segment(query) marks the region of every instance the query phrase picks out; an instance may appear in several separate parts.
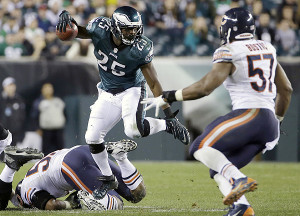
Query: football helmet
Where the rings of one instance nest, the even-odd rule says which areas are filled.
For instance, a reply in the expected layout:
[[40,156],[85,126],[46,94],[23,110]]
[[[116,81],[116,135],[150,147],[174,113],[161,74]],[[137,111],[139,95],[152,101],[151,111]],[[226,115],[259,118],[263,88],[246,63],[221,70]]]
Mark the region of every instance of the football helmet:
[[111,19],[111,31],[114,36],[118,39],[122,41],[125,45],[129,45],[133,44],[133,43],[137,37],[140,37],[143,33],[143,26],[141,16],[139,12],[133,8],[128,6],[124,6],[117,8],[113,13]]
[[223,45],[227,43],[231,42],[234,40],[241,40],[253,38],[255,33],[255,28],[254,19],[251,13],[248,11],[242,8],[232,8],[226,12],[222,18],[220,29],[220,34],[221,44]]

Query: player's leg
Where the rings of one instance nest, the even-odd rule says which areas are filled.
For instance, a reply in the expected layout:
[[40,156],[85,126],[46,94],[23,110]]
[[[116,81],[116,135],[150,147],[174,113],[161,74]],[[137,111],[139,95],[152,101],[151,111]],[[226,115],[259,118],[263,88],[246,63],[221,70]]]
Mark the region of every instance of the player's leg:
[[111,169],[108,163],[108,155],[104,143],[104,138],[108,132],[112,127],[116,125],[121,118],[121,113],[120,102],[117,98],[106,92],[100,92],[98,99],[91,107],[91,111],[87,129],[85,136],[86,141],[90,148],[90,151],[94,160],[98,166],[101,171],[102,175],[102,181],[105,183],[101,185],[101,188],[98,188],[99,196],[104,196],[108,190],[113,188],[115,185],[115,178],[112,173]]
[[128,137],[133,138],[145,137],[149,135],[155,134],[161,131],[165,131],[169,133],[173,134],[175,139],[178,139],[185,144],[189,144],[190,138],[189,133],[185,127],[179,122],[177,118],[165,119],[158,119],[149,117],[145,117],[145,110],[144,112],[145,105],[140,103],[146,96],[146,89],[144,85],[141,87],[134,87],[126,90],[126,94],[123,98],[122,103],[122,116],[124,123],[124,127],[125,133]]
[[[78,191],[82,191],[77,195],[83,202],[86,207],[91,210],[99,210],[118,209],[123,206],[119,206],[120,202],[118,201],[119,197],[106,193],[103,198],[98,199],[98,198],[94,196],[94,191],[102,186],[103,182],[99,180],[99,177],[103,176],[103,175],[96,164],[91,155],[87,146],[81,146],[74,149],[68,153],[65,157],[63,161],[62,168],[62,172],[64,177],[68,184]],[[76,158],[76,160],[73,159]]]
[[27,149],[19,149],[14,146],[7,146],[4,151],[5,153],[5,158],[6,164],[0,175],[0,210],[4,210],[7,207],[9,199],[11,198],[12,190],[12,184],[15,173],[19,170],[20,167],[29,161],[33,159],[41,159],[43,156],[43,154],[35,149],[25,148]]
[[7,130],[0,124],[0,155],[3,152],[5,147],[11,144],[12,140],[12,137],[11,133]]
[[139,202],[145,197],[146,193],[146,189],[143,180],[142,176],[133,164],[129,161],[127,157],[127,153],[136,149],[138,144],[131,140],[122,140],[117,142],[111,142],[107,143],[107,150],[117,162],[118,166],[112,163],[111,165],[113,172],[118,179],[119,185],[116,191],[123,197],[128,201],[135,203]]
[[[236,110],[224,116],[219,118],[210,124],[201,136],[196,139],[191,147],[191,151],[196,159],[204,163],[205,165],[223,175],[227,180],[234,179],[233,187],[237,187],[242,188],[234,198],[235,199],[224,201],[224,204],[230,204],[241,196],[246,192],[256,190],[256,181],[247,177],[235,166],[228,159],[223,153],[233,152],[243,148],[253,140],[261,139],[261,143],[267,143],[268,141],[275,140],[278,135],[278,123],[274,115],[270,110],[250,109],[248,110]],[[246,159],[242,158],[245,164],[250,163]],[[272,124],[276,124],[272,128]]]

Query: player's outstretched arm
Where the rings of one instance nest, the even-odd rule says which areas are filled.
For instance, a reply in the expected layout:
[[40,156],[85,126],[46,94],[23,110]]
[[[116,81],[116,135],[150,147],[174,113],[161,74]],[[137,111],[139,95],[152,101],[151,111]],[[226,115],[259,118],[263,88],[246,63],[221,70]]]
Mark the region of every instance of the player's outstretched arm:
[[293,90],[290,82],[284,70],[278,62],[276,69],[275,82],[277,88],[277,92],[275,108],[275,112],[279,120],[282,121],[285,114],[289,106],[291,98],[291,95]]
[[140,103],[149,105],[144,110],[148,110],[155,107],[156,109],[156,117],[158,113],[158,107],[165,105],[165,102],[170,103],[177,101],[195,100],[208,95],[225,81],[226,78],[234,71],[235,67],[232,63],[217,63],[213,65],[213,69],[200,80],[189,86],[183,89],[170,91],[162,91],[162,97],[151,98],[145,99]]
[[61,32],[66,32],[66,28],[68,24],[72,29],[74,24],[75,25],[76,25],[78,29],[78,33],[76,37],[76,38],[87,39],[91,38],[87,31],[85,27],[83,26],[78,25],[75,19],[70,15],[68,11],[64,10],[60,13],[59,18],[59,20],[56,29]]
[[208,95],[212,92],[224,82],[227,77],[231,74],[235,66],[231,63],[225,63],[221,62],[223,63],[217,63],[213,64],[212,70],[203,77],[202,79],[187,87],[182,90],[182,100],[186,101],[187,100],[193,100],[201,98]]

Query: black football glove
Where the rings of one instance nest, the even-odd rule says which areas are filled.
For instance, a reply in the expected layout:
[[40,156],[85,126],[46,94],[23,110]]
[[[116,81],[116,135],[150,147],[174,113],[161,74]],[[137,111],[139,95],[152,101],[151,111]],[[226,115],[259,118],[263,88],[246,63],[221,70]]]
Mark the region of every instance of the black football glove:
[[73,26],[72,22],[76,24],[77,26],[77,23],[71,16],[68,11],[64,10],[60,13],[59,18],[59,20],[57,26],[58,27],[56,27],[59,32],[66,32],[66,26],[69,24],[70,27],[73,28]]
[[173,91],[163,91],[162,94],[162,98],[166,99],[169,104],[170,104],[175,101],[177,101],[175,96],[176,90],[171,90]]

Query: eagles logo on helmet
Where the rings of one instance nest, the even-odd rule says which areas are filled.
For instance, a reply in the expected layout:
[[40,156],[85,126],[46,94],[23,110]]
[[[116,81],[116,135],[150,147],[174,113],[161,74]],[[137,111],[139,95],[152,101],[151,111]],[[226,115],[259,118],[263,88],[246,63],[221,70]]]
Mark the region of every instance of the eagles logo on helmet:
[[255,28],[254,21],[253,17],[250,12],[242,8],[235,8],[228,10],[222,18],[220,30],[221,45],[231,42],[234,40],[240,40],[253,38],[255,33]]
[[[133,8],[128,6],[124,6],[115,10],[112,15],[111,20],[111,31],[114,36],[118,39],[122,41],[125,45],[129,45],[133,44],[136,38],[141,36],[143,33],[143,26],[141,16],[139,12]],[[122,33],[122,29],[130,30],[134,30],[133,33],[127,34]]]

